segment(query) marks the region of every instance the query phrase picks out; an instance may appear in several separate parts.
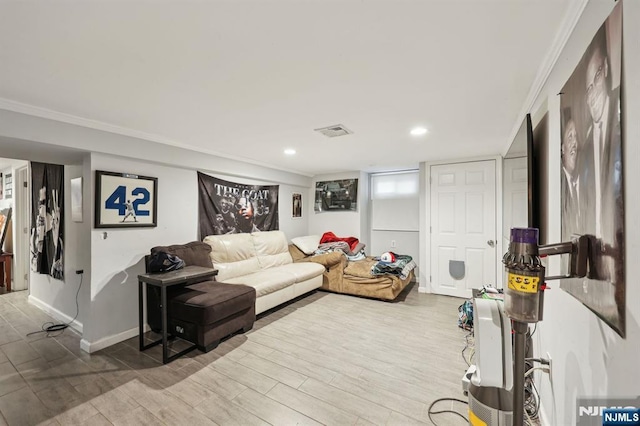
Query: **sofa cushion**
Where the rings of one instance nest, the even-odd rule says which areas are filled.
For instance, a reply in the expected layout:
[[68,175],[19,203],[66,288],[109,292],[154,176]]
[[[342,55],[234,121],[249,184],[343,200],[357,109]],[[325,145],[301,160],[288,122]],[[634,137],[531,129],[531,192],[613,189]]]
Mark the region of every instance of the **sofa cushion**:
[[281,231],[268,231],[264,232],[256,232],[251,234],[261,270],[292,263],[293,261],[289,253],[287,240],[285,234]]
[[181,245],[159,246],[151,248],[151,254],[158,252],[165,252],[172,255],[177,256],[185,262],[186,266],[198,266],[211,268],[212,264],[210,256],[211,251],[211,247],[207,244],[198,241],[194,241]]
[[304,253],[307,255],[312,255],[318,248],[320,241],[321,237],[318,235],[308,235],[310,236],[297,237],[292,239],[291,242]]
[[252,287],[209,281],[186,287],[184,292],[173,297],[169,302],[169,315],[173,318],[204,325],[213,323],[251,308],[255,302],[255,291]]
[[321,275],[325,272],[325,268],[321,264],[310,262],[302,262],[300,263],[294,263],[285,265],[278,267],[279,270],[287,272],[292,274],[295,278],[296,283],[302,282]]
[[253,243],[252,234],[244,233],[239,234],[215,235],[205,237],[204,242],[211,247],[211,252],[210,257],[214,266],[218,271],[217,280],[222,281],[256,272],[260,270],[260,266]]
[[293,262],[295,262],[299,261],[308,257],[305,253],[301,251],[298,247],[293,244],[289,244],[288,248],[291,256],[293,260]]
[[272,293],[292,285],[297,281],[295,275],[278,267],[262,270],[258,272],[247,275],[237,277],[226,280],[227,283],[236,284],[243,284],[255,288],[257,297]]

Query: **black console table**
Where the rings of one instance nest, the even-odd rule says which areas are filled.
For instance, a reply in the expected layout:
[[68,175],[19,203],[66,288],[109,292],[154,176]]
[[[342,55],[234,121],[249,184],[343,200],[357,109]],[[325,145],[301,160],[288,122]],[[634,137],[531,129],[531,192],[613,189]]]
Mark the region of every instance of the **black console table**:
[[[163,363],[165,364],[187,353],[196,348],[195,344],[172,356],[167,355],[169,351],[167,343],[169,339],[168,335],[167,294],[167,287],[175,285],[187,285],[196,283],[215,276],[218,272],[216,269],[197,266],[186,266],[185,268],[175,271],[160,273],[154,273],[142,274],[138,276],[139,286],[139,346],[141,351],[162,343],[163,351]],[[161,298],[162,338],[146,345],[144,343],[144,317],[143,288],[145,283],[156,286],[160,288]]]

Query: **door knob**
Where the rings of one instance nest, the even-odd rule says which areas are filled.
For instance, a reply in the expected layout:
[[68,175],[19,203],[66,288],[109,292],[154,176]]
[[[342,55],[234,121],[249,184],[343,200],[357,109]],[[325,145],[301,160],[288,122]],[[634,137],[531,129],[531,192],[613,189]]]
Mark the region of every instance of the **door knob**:
[[488,240],[487,243],[490,247],[495,247],[495,241],[493,240]]

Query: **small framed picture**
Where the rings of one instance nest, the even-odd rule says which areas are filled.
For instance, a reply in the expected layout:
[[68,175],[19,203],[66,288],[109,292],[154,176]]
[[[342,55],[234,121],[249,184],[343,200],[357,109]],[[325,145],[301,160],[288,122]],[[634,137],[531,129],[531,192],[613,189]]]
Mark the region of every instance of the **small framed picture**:
[[124,173],[118,173],[102,171],[96,171],[95,206],[95,228],[133,227],[157,227],[157,178]]
[[5,186],[4,193],[4,198],[7,199],[11,199],[12,197],[13,182],[12,175],[11,173],[4,175],[4,188]]
[[303,209],[302,202],[302,194],[300,193],[292,193],[292,217],[295,218],[302,218],[302,213]]

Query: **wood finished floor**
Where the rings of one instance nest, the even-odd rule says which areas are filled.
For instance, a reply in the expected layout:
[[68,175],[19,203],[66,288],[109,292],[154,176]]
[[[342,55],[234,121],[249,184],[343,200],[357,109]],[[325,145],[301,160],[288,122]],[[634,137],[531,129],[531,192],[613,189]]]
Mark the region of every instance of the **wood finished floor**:
[[[415,284],[391,303],[319,291],[259,317],[252,331],[231,337],[210,353],[195,351],[167,365],[161,365],[161,348],[155,347],[142,353],[138,351],[136,337],[91,355],[79,349],[80,337],[68,330],[58,337],[47,338],[42,334],[25,336],[52,318],[27,302],[26,291],[0,295],[0,425],[202,425],[409,425],[432,424],[426,411],[433,400],[444,397],[463,398],[459,382],[467,366],[460,354],[467,334],[456,326],[459,299],[419,293]],[[467,423],[454,414],[433,415],[437,425],[462,425]],[[467,405],[441,401],[433,410],[454,409],[466,416]],[[184,342],[175,342],[178,351]]]

